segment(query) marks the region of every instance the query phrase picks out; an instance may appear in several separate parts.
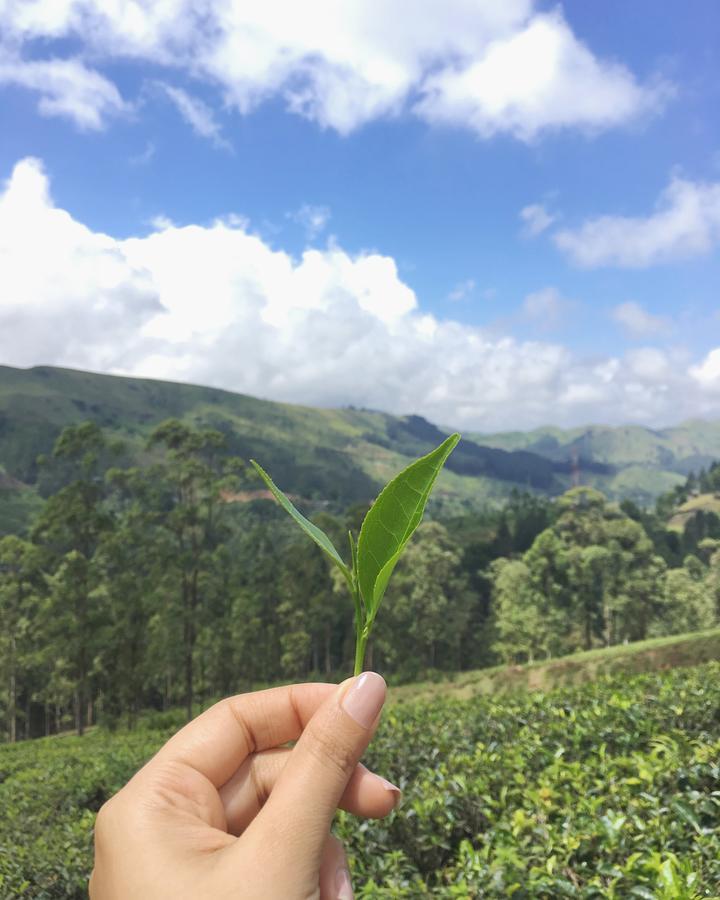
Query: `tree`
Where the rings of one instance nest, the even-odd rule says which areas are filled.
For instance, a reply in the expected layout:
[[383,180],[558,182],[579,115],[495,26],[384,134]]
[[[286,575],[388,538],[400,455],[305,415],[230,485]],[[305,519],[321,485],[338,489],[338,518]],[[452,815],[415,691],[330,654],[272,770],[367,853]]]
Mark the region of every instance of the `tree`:
[[720,621],[720,546],[713,551],[708,561],[708,569],[706,579],[706,587],[709,599],[713,606],[715,623]]
[[[570,490],[557,501],[558,515],[551,527],[540,533],[523,558],[535,596],[541,596],[544,613],[541,627],[547,653],[570,652],[581,647],[588,649],[600,643],[608,645],[624,640],[638,640],[647,636],[649,625],[659,606],[665,563],[654,552],[652,543],[639,523],[634,521],[597,491],[584,487]],[[554,629],[551,633],[547,626],[552,620]]]
[[0,540],[0,660],[7,692],[6,709],[8,741],[13,742],[17,741],[17,702],[21,677],[27,664],[31,645],[31,621],[37,602],[37,594],[40,578],[38,549],[28,542],[14,536],[6,536]]
[[704,578],[698,578],[693,566],[690,570],[685,567],[667,570],[664,594],[664,608],[653,629],[655,634],[670,634],[700,630],[713,626],[717,620],[715,599],[709,590]]
[[97,581],[95,555],[102,538],[113,526],[113,517],[104,505],[105,491],[102,467],[108,447],[101,429],[95,423],[87,422],[65,428],[54,446],[52,457],[45,465],[60,464],[71,480],[48,500],[33,532],[33,540],[42,545],[46,555],[46,566],[51,573],[48,579],[49,605],[44,611],[50,639],[68,660],[68,671],[74,685],[76,727],[79,735],[83,735],[86,719],[86,706],[91,700],[89,679],[97,640],[98,610],[95,605]]
[[490,569],[493,585],[493,618],[496,637],[492,647],[504,662],[532,662],[547,643],[544,637],[546,622],[543,614],[546,603],[536,589],[529,569],[525,562],[500,558],[493,562]]
[[148,695],[148,683],[155,657],[149,652],[150,619],[158,599],[157,585],[161,575],[154,550],[152,520],[147,507],[147,483],[141,470],[110,470],[107,480],[110,492],[108,500],[114,513],[115,527],[103,535],[95,556],[95,563],[98,579],[92,596],[97,606],[105,609],[99,653],[105,718],[111,721],[126,713],[128,728],[133,727],[144,697]]
[[381,650],[384,659],[398,667],[404,677],[414,677],[422,667],[454,669],[459,667],[462,642],[467,625],[472,598],[468,586],[467,577],[462,567],[462,555],[452,540],[446,528],[438,522],[429,521],[421,524],[396,569],[386,605],[382,612],[383,626],[374,645]]
[[147,470],[146,476],[154,487],[153,503],[157,530],[156,547],[166,574],[176,585],[177,613],[182,626],[182,662],[184,674],[186,712],[188,719],[192,718],[195,695],[195,649],[198,634],[203,625],[204,581],[210,573],[213,553],[224,537],[222,491],[234,485],[234,477],[241,468],[240,461],[222,456],[225,440],[220,432],[210,429],[195,429],[177,420],[170,419],[162,423],[153,431],[148,444],[149,448],[163,450],[163,458]]

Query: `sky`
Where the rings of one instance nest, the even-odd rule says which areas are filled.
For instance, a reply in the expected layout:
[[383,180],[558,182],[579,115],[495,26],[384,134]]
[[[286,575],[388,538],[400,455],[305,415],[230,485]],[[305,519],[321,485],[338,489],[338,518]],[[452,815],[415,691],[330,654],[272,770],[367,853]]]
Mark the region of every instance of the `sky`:
[[715,0],[610,0],[559,4],[527,0],[271,0],[0,0],[0,364],[26,367],[41,364],[204,384],[276,400],[322,406],[352,405],[426,417],[439,424],[484,432],[594,423],[668,426],[693,417],[720,418],[720,8]]

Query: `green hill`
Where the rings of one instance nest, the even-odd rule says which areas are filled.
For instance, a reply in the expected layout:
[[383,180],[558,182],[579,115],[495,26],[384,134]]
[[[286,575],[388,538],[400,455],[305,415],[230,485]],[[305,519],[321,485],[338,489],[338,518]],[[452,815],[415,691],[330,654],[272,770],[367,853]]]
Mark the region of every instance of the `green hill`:
[[548,690],[592,682],[604,676],[630,675],[685,666],[692,666],[720,659],[720,627],[704,631],[668,636],[576,653],[550,660],[521,665],[504,665],[481,670],[457,673],[451,680],[442,679],[431,682],[421,682],[393,687],[390,695],[393,702],[399,703],[417,699],[430,700],[437,697],[463,699],[481,695],[495,695],[509,691]]
[[[448,434],[419,416],[395,416],[362,408],[322,409],[268,401],[212,388],[143,379],[110,376],[43,366],[24,370],[0,365],[0,533],[18,530],[37,507],[37,455],[49,452],[64,426],[91,419],[125,442],[134,458],[142,459],[147,435],[161,420],[172,417],[219,429],[226,435],[230,452],[244,458],[257,457],[281,485],[300,497],[338,509],[370,500],[384,481],[412,458],[427,452]],[[466,434],[450,459],[433,498],[434,510],[454,514],[506,498],[514,488],[556,496],[571,486],[578,467],[581,483],[596,486],[613,498],[629,497],[643,503],[683,481],[685,473],[720,457],[720,423],[691,422],[679,427],[656,432],[640,427],[612,428],[597,426],[567,431],[553,428],[495,435]]]
[[[643,503],[680,484],[691,471],[698,472],[720,457],[720,421],[691,420],[675,427],[657,430],[638,426],[589,426],[565,430],[549,427],[527,432],[514,432],[468,435],[474,440],[503,450],[523,450],[537,454],[555,462],[568,462],[575,468],[582,483],[597,487],[612,497],[627,497]],[[608,467],[608,472],[597,472],[597,465]]]
[[[373,499],[380,485],[411,459],[429,451],[447,435],[419,416],[398,417],[376,411],[353,409],[322,409],[272,402],[217,389],[143,379],[109,376],[41,366],[26,370],[0,367],[0,462],[7,479],[0,487],[0,531],[8,529],[10,496],[15,507],[34,504],[38,474],[37,455],[49,453],[58,435],[66,425],[90,419],[126,443],[132,456],[142,459],[146,438],[156,424],[171,416],[220,430],[226,435],[229,452],[242,458],[257,457],[284,488],[305,499],[340,508]],[[456,450],[435,492],[434,505],[452,513],[506,497],[512,489],[527,489],[550,494],[560,493],[567,485],[567,466],[526,451],[508,451],[463,440]]]
[[720,495],[716,493],[704,493],[692,497],[677,507],[668,523],[668,528],[682,533],[689,520],[693,518],[700,512],[711,513],[720,516]]

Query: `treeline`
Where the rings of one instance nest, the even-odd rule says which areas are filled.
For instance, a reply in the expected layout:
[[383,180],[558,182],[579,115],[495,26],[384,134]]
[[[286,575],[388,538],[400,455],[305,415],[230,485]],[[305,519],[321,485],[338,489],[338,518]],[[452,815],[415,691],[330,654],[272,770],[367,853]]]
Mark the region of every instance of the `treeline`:
[[[341,677],[351,670],[354,645],[351,604],[319,549],[298,536],[282,510],[256,494],[258,487],[243,461],[228,456],[223,434],[168,419],[151,434],[142,466],[131,465],[122,445],[109,442],[98,425],[87,423],[66,428],[50,457],[39,462],[44,506],[29,535],[0,538],[0,736],[11,741],[102,722],[133,725],[142,710],[185,706],[188,716],[215,697],[281,680]],[[434,670],[457,670],[525,660],[714,625],[720,602],[720,519],[711,513],[680,535],[665,528],[664,499],[652,513],[628,504],[609,504],[599,492],[578,487],[556,501],[516,492],[503,509],[422,524],[396,571],[369,652],[369,663],[400,681]],[[340,547],[349,528],[357,533],[367,506],[343,510],[316,509],[313,517]]]

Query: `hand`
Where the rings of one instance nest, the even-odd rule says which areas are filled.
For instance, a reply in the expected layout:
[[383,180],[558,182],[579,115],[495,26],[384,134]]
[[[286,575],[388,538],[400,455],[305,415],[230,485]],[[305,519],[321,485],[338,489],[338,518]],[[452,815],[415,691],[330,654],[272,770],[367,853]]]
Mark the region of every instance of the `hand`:
[[[381,817],[393,810],[401,791],[358,763],[377,727],[387,687],[376,673],[365,673],[340,685],[304,684],[240,695],[220,702],[183,728],[99,811],[95,829],[95,867],[90,880],[91,900],[212,900],[235,898],[239,900],[348,900],[353,897],[344,849],[328,829],[338,806],[360,816]],[[282,746],[297,739],[293,749]]]

